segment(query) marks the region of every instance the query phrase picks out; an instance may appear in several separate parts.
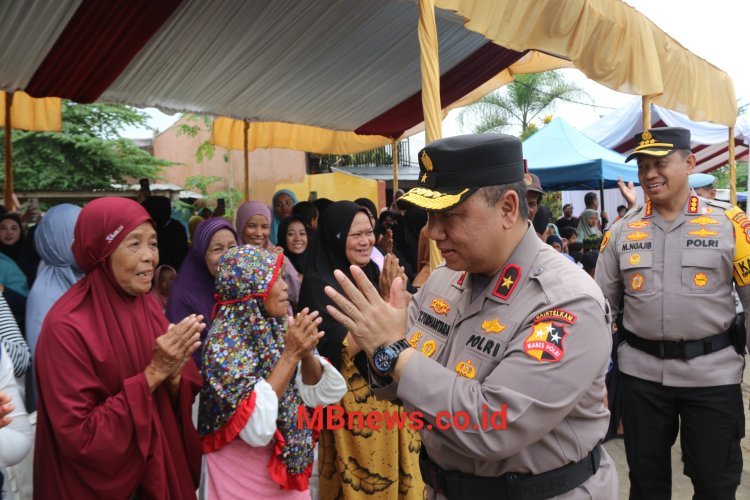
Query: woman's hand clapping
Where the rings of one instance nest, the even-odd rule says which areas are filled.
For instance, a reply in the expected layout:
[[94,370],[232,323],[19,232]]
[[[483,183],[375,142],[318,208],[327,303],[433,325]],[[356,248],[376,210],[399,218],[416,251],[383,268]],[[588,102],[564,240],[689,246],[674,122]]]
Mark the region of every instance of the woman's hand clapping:
[[165,380],[169,379],[171,385],[178,384],[182,370],[195,350],[200,346],[200,333],[206,326],[201,315],[197,316],[193,314],[185,318],[176,325],[170,324],[166,333],[157,338],[154,346],[152,360],[146,368],[145,373],[150,387],[152,391]]
[[288,326],[284,341],[284,355],[290,357],[295,363],[301,360],[310,354],[319,341],[325,333],[316,329],[321,322],[318,311],[309,312],[309,308],[305,308],[293,318],[289,316]]
[[12,404],[10,396],[0,390],[0,428],[4,427],[11,423],[12,419],[8,416],[16,407]]

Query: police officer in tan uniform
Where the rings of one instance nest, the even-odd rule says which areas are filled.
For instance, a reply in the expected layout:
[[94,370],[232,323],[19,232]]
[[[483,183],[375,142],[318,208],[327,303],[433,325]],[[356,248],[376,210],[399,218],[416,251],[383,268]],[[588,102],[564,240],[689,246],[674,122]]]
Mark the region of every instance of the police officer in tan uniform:
[[744,364],[744,318],[736,321],[732,282],[736,280],[739,297],[746,307],[750,294],[750,222],[743,212],[727,204],[698,197],[688,186],[688,177],[696,163],[690,151],[690,131],[682,128],[655,128],[636,135],[636,148],[627,159],[637,158],[639,181],[650,201],[627,214],[603,237],[595,277],[610,305],[620,312],[618,323],[621,342],[618,349],[625,442],[631,482],[630,499],[671,498],[671,447],[680,431],[685,474],[692,479],[696,499],[734,499],[742,469],[740,442],[745,427],[740,386]]
[[401,197],[398,203],[416,205],[429,211],[429,236],[436,242],[445,261],[410,301],[398,280],[392,285],[390,305],[383,302],[358,268],[351,269],[358,286],[337,275],[348,299],[329,288],[325,290],[341,309],[329,308],[371,358],[370,382],[380,397],[400,400],[408,411],[419,412],[423,420],[421,470],[431,498],[466,499],[616,499],[618,478],[612,460],[600,445],[608,426],[609,412],[604,406],[604,380],[611,344],[608,315],[602,293],[590,277],[538,238],[527,218],[527,188],[520,140],[507,135],[485,134],[449,138],[433,142],[420,152],[420,185]]

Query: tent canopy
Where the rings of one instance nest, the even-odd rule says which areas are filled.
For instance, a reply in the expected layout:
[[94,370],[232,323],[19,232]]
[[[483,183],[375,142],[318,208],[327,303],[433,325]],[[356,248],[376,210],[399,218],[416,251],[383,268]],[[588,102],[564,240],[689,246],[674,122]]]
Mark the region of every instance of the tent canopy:
[[544,190],[599,190],[604,180],[604,188],[616,187],[618,176],[627,181],[638,182],[636,165],[625,163],[625,156],[601,146],[571,126],[559,116],[523,142],[523,151],[531,172],[539,176]]
[[[654,127],[666,126],[688,128],[691,132],[692,149],[696,156],[697,162],[696,171],[701,172],[711,171],[728,163],[728,130],[726,126],[703,122],[692,121],[685,114],[666,109],[657,105],[651,105],[651,120]],[[634,136],[642,130],[642,109],[640,101],[634,99],[632,102],[614,111],[581,131],[595,141],[605,147],[610,148],[622,153],[629,153],[635,146]],[[750,121],[743,115],[738,119],[734,129],[736,155],[737,159],[747,158],[750,141]]]
[[[107,2],[96,0],[49,0],[34,2],[5,2],[0,9],[0,90],[25,90],[34,97],[59,96],[81,102],[99,101],[158,107],[164,110],[233,117],[258,122],[282,122],[395,139],[422,121],[417,2],[400,0],[318,0],[311,2],[280,0],[270,2],[182,0]],[[625,2],[609,0],[538,0],[530,3],[513,0],[435,0],[438,34],[441,108],[445,109],[488,84],[531,49],[550,54],[538,70],[572,64],[590,78],[617,91],[657,96],[654,101],[698,119],[733,125],[736,117],[735,92],[729,75],[689,52]]]

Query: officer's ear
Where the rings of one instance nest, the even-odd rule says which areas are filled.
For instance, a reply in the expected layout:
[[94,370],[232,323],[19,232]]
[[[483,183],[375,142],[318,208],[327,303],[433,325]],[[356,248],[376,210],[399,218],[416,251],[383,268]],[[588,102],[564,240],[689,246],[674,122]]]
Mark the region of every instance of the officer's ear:
[[496,205],[502,217],[502,227],[505,229],[509,229],[513,227],[521,216],[521,205],[527,203],[525,199],[522,201],[517,192],[513,189],[507,189]]
[[677,154],[681,155],[684,161],[686,166],[687,174],[689,175],[693,173],[695,169],[697,161],[695,155],[688,150],[678,150]]

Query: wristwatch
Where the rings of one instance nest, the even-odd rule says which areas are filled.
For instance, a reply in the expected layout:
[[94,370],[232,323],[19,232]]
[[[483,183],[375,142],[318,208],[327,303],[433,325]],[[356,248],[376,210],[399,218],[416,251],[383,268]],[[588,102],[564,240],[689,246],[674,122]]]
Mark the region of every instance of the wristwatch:
[[411,345],[404,338],[395,342],[378,347],[375,351],[373,357],[373,364],[377,371],[383,374],[386,374],[393,370],[400,354]]

